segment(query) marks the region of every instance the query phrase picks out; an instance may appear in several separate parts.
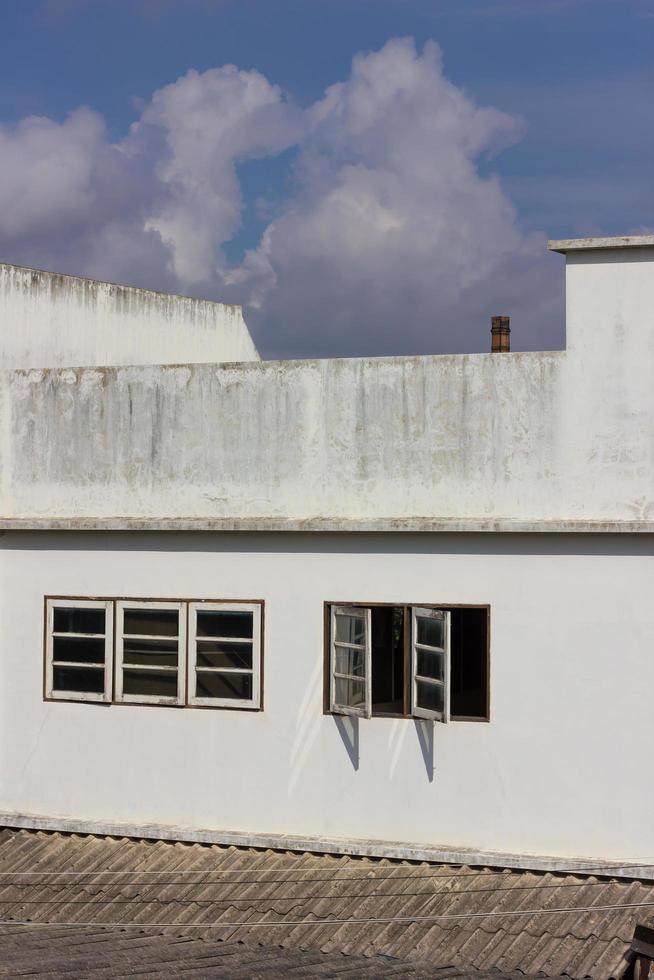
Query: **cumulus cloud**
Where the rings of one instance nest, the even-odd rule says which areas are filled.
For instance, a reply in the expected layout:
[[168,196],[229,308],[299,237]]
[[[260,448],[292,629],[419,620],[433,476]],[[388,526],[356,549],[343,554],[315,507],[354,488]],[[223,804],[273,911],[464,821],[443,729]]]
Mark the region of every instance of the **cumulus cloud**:
[[[122,142],[108,142],[102,119],[90,109],[79,109],[62,122],[34,117],[0,130],[0,243],[3,259],[242,302],[263,353],[288,356],[485,349],[490,313],[506,311],[524,319],[523,345],[537,346],[560,314],[541,238],[523,235],[513,207],[492,171],[492,157],[522,134],[518,120],[494,108],[480,108],[444,76],[439,48],[431,42],[418,52],[412,41],[399,39],[372,53],[356,56],[349,79],[331,86],[320,101],[302,110],[261,74],[229,66],[188,74],[156,92]],[[237,170],[242,161],[275,156],[293,147],[291,192],[278,202],[258,244],[236,264],[227,262],[223,248],[238,233],[245,204]]]

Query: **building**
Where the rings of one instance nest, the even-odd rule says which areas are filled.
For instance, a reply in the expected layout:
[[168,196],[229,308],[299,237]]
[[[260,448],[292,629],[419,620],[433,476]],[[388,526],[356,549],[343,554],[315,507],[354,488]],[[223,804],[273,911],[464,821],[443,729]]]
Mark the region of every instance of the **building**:
[[566,256],[567,342],[565,351],[280,362],[261,362],[238,309],[7,266],[0,267],[1,409],[0,822],[6,827],[177,840],[495,867],[654,879],[652,691],[654,687],[654,237],[550,242]]

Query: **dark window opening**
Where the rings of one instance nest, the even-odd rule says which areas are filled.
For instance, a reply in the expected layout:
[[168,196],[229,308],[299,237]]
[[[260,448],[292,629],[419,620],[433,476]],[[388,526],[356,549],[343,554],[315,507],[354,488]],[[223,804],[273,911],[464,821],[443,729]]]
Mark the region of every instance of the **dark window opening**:
[[450,712],[452,717],[471,718],[486,718],[488,701],[487,653],[488,645],[488,614],[485,608],[451,608]]
[[405,611],[404,607],[372,607],[371,624],[371,655],[372,715],[395,714],[404,715],[404,633]]

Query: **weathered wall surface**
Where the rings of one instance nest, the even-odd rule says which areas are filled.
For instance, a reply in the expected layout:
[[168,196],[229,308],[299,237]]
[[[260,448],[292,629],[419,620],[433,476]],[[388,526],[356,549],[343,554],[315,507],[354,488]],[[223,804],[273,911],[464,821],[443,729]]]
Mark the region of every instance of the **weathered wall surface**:
[[153,292],[135,288],[0,264],[0,367],[11,368],[242,361],[259,360],[240,307]]
[[[400,535],[20,533],[8,532],[0,541],[0,811],[139,824],[175,824],[201,829],[359,838],[643,863],[654,861],[654,783],[643,775],[652,756],[651,692],[654,688],[654,538],[650,535]],[[260,712],[181,709],[151,706],[44,703],[42,699],[43,594],[265,599],[264,710]],[[491,603],[491,721],[431,726],[408,719],[374,718],[340,724],[322,711],[323,601]]]
[[2,375],[2,517],[7,521],[119,522],[127,520],[223,522],[255,527],[283,527],[292,522],[325,527],[411,524],[517,522],[529,527],[618,525],[625,530],[654,528],[654,249],[634,249],[629,252],[581,253],[568,261],[568,351],[561,352],[146,367],[128,367],[13,371]]

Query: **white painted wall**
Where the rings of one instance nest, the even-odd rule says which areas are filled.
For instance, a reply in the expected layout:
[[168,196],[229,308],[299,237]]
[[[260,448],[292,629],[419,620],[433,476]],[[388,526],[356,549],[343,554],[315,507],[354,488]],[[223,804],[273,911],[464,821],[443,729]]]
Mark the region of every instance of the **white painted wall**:
[[[9,532],[0,541],[0,811],[141,823],[183,824],[197,828],[364,838],[654,863],[654,783],[647,777],[654,750],[651,695],[654,688],[654,543],[650,535],[149,535]],[[265,599],[265,709],[262,713],[42,702],[43,595],[50,594]],[[360,720],[358,769],[352,763],[333,717],[322,715],[322,604],[324,600],[491,603],[491,722],[455,723],[434,728],[433,761],[426,763],[413,720]]]
[[21,521],[186,520],[249,521],[251,527],[296,520],[333,526],[349,522],[510,521],[563,527],[569,522],[654,527],[654,247],[576,253],[568,257],[568,350],[560,352],[200,365],[14,371],[0,375],[1,517]]
[[224,362],[259,360],[259,356],[251,338],[240,307],[8,265],[0,263],[0,367],[5,368]]

